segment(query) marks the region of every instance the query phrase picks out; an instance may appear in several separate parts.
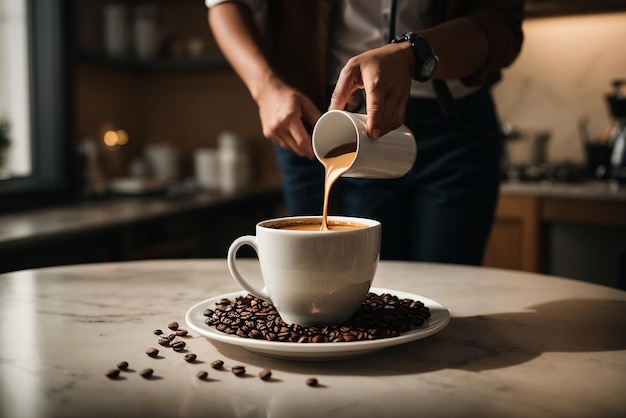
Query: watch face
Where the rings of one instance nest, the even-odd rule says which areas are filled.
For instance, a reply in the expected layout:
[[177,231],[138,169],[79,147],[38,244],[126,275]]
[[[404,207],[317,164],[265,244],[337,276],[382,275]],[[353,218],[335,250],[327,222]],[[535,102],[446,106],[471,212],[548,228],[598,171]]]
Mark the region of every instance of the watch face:
[[423,76],[430,78],[434,72],[437,64],[437,60],[431,58],[424,63],[423,68]]
[[419,55],[422,59],[422,60],[427,61],[431,59],[434,54],[432,49],[425,39],[421,37],[417,37],[415,44],[415,47]]

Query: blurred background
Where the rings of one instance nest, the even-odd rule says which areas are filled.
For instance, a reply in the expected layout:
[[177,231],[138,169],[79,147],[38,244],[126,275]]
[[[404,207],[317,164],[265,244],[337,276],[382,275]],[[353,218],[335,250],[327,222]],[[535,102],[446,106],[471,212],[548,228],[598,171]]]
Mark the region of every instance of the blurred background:
[[[280,180],[270,143],[263,139],[256,106],[245,88],[218,51],[207,24],[207,10],[202,0],[0,0],[0,239],[0,271],[58,263],[158,257],[223,256],[230,240],[242,232],[253,232],[255,221],[281,213]],[[530,0],[526,1],[525,41],[521,55],[493,90],[506,139],[502,165],[502,197],[485,265],[543,272],[624,287],[626,266],[626,170],[622,109],[626,88],[626,56],[623,45],[626,34],[626,0]],[[65,241],[74,251],[55,252],[57,238]],[[169,204],[167,211],[152,214],[146,205]]]

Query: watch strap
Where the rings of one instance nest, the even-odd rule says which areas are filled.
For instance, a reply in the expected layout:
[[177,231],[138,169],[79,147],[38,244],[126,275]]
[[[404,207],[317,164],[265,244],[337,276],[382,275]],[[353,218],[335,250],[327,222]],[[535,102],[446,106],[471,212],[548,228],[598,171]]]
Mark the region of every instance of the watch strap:
[[415,60],[415,69],[413,79],[421,82],[425,82],[430,80],[438,62],[438,58],[428,40],[425,38],[412,32],[408,32],[393,39],[390,43],[408,42],[412,50]]

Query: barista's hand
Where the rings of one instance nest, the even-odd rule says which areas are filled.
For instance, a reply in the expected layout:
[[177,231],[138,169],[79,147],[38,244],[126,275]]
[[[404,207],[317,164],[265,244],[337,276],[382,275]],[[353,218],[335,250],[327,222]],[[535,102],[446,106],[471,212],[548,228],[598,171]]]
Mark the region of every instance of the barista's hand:
[[398,43],[383,46],[366,52],[351,58],[342,69],[332,96],[329,109],[344,109],[354,91],[364,88],[366,97],[367,125],[367,133],[371,138],[376,139],[394,129],[398,128],[403,123],[407,103],[410,93],[411,80],[415,63],[413,54],[408,43]]
[[284,148],[290,149],[297,154],[311,159],[315,158],[312,146],[311,135],[307,127],[312,129],[321,115],[321,111],[317,107],[308,97],[301,92],[285,84],[280,79],[273,79],[263,85],[255,97],[258,106],[264,136]]

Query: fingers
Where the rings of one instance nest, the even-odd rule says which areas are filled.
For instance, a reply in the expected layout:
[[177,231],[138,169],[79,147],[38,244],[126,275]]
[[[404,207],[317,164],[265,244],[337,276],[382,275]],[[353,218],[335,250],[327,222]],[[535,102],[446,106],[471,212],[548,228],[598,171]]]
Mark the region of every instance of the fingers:
[[305,125],[313,127],[321,115],[321,113],[311,101],[311,106],[303,111],[303,117],[294,117],[277,124],[263,134],[268,138],[283,148],[291,150],[299,156],[314,159],[315,155],[313,150],[310,130]]
[[370,138],[377,139],[400,126],[404,121],[404,117],[408,98],[403,95],[394,94],[392,91],[380,92],[373,90],[366,96],[367,122],[367,133]]
[[300,123],[295,123],[291,126],[290,133],[291,137],[293,140],[290,145],[291,149],[299,155],[310,159],[314,159],[315,155],[312,146],[312,142],[310,133],[305,129],[304,124]]
[[344,110],[354,92],[362,87],[361,70],[358,64],[355,64],[355,60],[351,58],[341,71],[330,100],[329,110]]
[[311,136],[302,123],[293,123],[286,128],[276,132],[272,136],[266,135],[267,137],[281,147],[290,150],[300,156],[311,159],[315,158],[311,141]]

